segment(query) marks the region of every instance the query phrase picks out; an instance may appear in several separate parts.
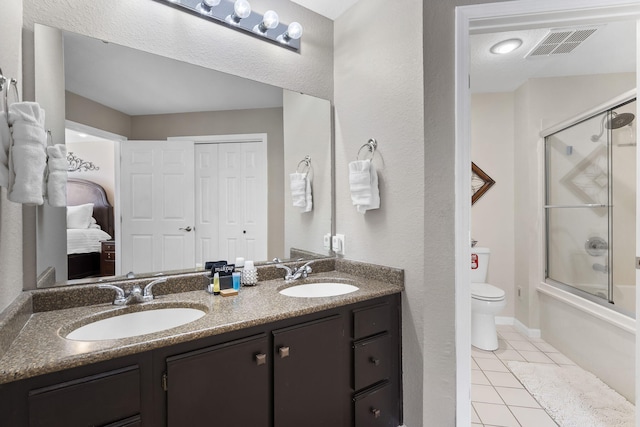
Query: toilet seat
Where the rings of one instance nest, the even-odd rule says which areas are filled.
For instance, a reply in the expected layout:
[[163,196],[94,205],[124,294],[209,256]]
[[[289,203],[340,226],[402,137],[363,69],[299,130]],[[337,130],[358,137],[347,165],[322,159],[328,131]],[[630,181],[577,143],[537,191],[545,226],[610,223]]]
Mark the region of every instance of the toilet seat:
[[500,301],[505,299],[505,291],[490,284],[486,283],[479,283],[471,282],[471,294],[472,298],[479,300],[488,301]]

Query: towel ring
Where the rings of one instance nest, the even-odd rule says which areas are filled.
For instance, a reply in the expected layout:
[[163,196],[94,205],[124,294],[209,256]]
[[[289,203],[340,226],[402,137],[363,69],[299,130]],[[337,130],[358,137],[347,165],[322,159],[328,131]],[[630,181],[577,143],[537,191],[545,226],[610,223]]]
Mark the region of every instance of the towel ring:
[[[8,100],[8,96],[11,88],[13,88],[15,94],[16,102],[20,102],[19,94],[17,86],[17,80],[13,78],[7,78],[2,74],[2,70],[0,68],[0,91],[4,91],[3,107],[5,112],[8,113],[8,107],[9,105]],[[7,82],[10,85],[4,89],[4,86]]]
[[[296,173],[301,173],[305,172],[305,167],[307,172],[310,170],[311,166],[311,157],[307,154],[304,159],[299,162],[296,169]],[[299,170],[301,165],[303,165],[302,171]]]
[[[372,154],[371,155],[370,159],[373,159],[375,152],[377,148],[377,142],[374,138],[370,138],[367,143],[362,145],[358,151],[356,159],[360,161],[360,155],[361,151],[365,148],[368,148],[368,152]],[[365,160],[367,159],[362,159]]]

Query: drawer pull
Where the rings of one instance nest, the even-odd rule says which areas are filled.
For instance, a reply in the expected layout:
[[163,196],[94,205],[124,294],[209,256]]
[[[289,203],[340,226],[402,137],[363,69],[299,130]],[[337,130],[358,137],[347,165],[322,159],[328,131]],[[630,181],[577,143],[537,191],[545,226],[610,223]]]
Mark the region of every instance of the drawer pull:
[[284,347],[285,346],[281,347],[278,349],[281,358],[285,358],[289,356],[290,354],[290,349],[288,346]]
[[373,413],[374,418],[379,418],[381,415],[381,411],[378,409],[372,408],[371,411],[372,415]]
[[266,354],[262,354],[264,353],[255,355],[256,364],[259,366],[262,365],[266,364]]
[[372,357],[370,358],[370,362],[376,366],[379,366],[380,364],[380,360],[378,358]]

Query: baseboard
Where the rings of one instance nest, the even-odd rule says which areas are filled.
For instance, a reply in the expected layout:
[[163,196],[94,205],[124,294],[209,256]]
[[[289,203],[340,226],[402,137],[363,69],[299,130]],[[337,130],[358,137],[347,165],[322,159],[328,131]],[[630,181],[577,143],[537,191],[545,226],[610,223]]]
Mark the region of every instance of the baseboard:
[[526,327],[524,324],[517,319],[514,319],[514,327],[521,333],[525,335],[530,338],[539,338],[541,337],[541,333],[540,329],[534,329]]
[[496,315],[495,320],[496,325],[514,325],[514,321],[515,319],[513,317],[497,316]]

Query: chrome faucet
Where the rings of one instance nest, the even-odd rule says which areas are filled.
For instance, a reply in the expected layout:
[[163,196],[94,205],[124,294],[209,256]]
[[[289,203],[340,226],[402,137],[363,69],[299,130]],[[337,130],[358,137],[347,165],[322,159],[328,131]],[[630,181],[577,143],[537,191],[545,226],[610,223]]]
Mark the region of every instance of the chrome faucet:
[[153,300],[154,298],[152,291],[155,284],[166,282],[167,277],[154,280],[146,285],[142,290],[139,285],[134,285],[130,292],[126,292],[125,290],[118,286],[107,284],[98,285],[98,288],[115,290],[116,294],[113,303],[115,305],[127,305],[133,303],[138,303],[147,302]]
[[285,265],[281,264],[277,264],[276,267],[279,268],[284,269],[286,273],[284,277],[285,282],[290,282],[299,279],[300,277],[305,278],[312,272],[310,265],[315,261],[309,261],[303,265],[298,268],[291,268]]

